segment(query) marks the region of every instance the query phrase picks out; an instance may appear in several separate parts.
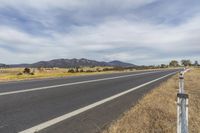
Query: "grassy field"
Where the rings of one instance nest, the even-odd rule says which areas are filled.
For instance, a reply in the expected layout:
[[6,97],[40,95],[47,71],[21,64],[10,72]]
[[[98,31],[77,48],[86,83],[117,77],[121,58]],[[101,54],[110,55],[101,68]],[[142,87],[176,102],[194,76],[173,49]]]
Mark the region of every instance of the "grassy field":
[[[119,119],[115,121],[107,128],[102,133],[176,133],[176,123],[177,119],[176,112],[176,95],[178,91],[178,75],[171,78],[165,82],[138,101],[138,104],[130,109],[130,110],[124,113]],[[200,69],[193,69],[185,75],[185,89],[189,96],[189,133],[200,133]]]
[[[93,68],[87,67],[81,67],[83,68],[79,68],[79,70],[83,70],[83,72],[76,72],[72,73],[67,71],[70,69],[64,68],[51,68],[33,69],[32,67],[31,72],[35,73],[33,74],[35,75],[27,74],[23,74],[23,72],[24,68],[0,68],[0,82],[6,81],[17,80],[33,79],[40,78],[48,78],[57,77],[74,76],[84,75],[95,74],[101,74],[117,72],[118,71],[103,71],[104,68],[113,68],[111,67],[91,67]],[[22,74],[19,74],[20,73]]]
[[[121,69],[119,70],[112,67],[101,67],[95,66],[97,67],[83,67],[79,68],[79,72],[73,72],[75,73],[69,72],[68,72],[70,68],[69,69],[67,68],[30,68],[31,72],[34,73],[33,75],[29,74],[24,74],[23,72],[24,68],[0,68],[0,82],[3,82],[17,80],[26,80],[30,79],[47,78],[59,77],[74,76],[85,75],[98,74],[102,74],[118,72],[122,72],[139,71],[157,70],[160,70],[158,69],[147,69],[143,70],[127,69]],[[164,69],[175,69],[173,68],[161,68]],[[73,70],[76,70],[74,67]],[[108,70],[103,70],[106,69]],[[115,70],[112,70],[113,69]]]

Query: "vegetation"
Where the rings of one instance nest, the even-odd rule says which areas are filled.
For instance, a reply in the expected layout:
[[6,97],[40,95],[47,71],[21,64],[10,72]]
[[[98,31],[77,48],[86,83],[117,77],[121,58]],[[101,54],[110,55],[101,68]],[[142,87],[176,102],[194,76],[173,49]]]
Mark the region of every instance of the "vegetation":
[[30,74],[31,70],[29,68],[25,68],[23,72],[25,74]]
[[69,69],[68,72],[70,73],[74,73],[75,72],[74,69]]
[[169,64],[169,66],[176,67],[180,66],[179,65],[178,61],[174,60],[172,60]]
[[163,68],[167,68],[168,66],[169,65],[161,64],[162,65],[159,67]]
[[192,64],[190,60],[181,60],[182,65],[185,66],[191,66]]
[[[2,81],[19,80],[29,79],[40,78],[47,78],[56,77],[73,76],[93,74],[97,74],[110,73],[114,72],[114,69],[110,69],[113,67],[87,67],[69,68],[45,68],[39,67],[37,68],[0,68],[0,82]],[[103,71],[104,68],[107,68],[111,70],[109,71]]]
[[180,63],[179,62],[175,60],[173,60],[168,64],[170,65],[163,64],[159,65],[141,66],[124,67],[120,67],[100,66],[96,66],[84,67],[64,68],[45,68],[41,67],[35,68],[9,68],[3,64],[0,64],[0,81],[15,80],[24,79],[41,78],[56,77],[60,77],[72,75],[76,75],[93,74],[101,73],[116,72],[132,71],[139,70],[145,70],[164,69],[168,69],[177,67],[190,66],[199,67],[198,61],[196,61],[192,64],[193,63],[189,60],[182,60],[181,62],[182,66],[178,64]]
[[[132,107],[129,111],[125,112],[118,120],[113,122],[110,127],[104,130],[103,133],[152,133],[156,132],[163,133],[176,133],[176,123],[177,119],[176,112],[176,95],[178,91],[178,75],[175,75],[170,79],[159,86],[141,99],[136,106]],[[189,96],[189,132],[195,133],[199,133],[200,131],[200,90],[199,92],[200,84],[200,69],[197,68],[185,74],[185,89]]]

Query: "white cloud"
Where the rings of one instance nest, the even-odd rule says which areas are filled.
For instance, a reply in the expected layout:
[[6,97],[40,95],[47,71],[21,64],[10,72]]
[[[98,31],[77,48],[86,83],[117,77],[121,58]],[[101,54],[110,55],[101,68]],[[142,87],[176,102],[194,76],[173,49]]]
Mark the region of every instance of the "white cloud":
[[[146,4],[153,2],[153,0],[131,1],[133,0],[127,0],[122,3],[121,1],[117,0],[102,1],[98,0],[94,1],[92,0],[80,1],[76,0],[72,1],[66,0],[57,1],[49,0],[45,0],[41,1],[37,0],[29,0],[25,1],[19,0],[2,0],[0,6],[1,7],[5,7],[5,5],[10,5],[19,9],[21,6],[26,8],[20,9],[25,16],[31,18],[31,21],[41,22],[48,28],[44,29],[37,29],[37,31],[44,33],[49,33],[46,35],[36,35],[20,29],[20,27],[0,24],[0,62],[5,63],[14,63],[33,62],[41,60],[47,60],[55,58],[83,58],[81,57],[100,60],[117,60],[128,61],[137,64],[165,63],[171,59],[189,58],[194,59],[200,58],[199,51],[200,53],[200,29],[199,25],[200,21],[200,15],[198,14],[178,25],[167,25],[162,23],[158,24],[147,21],[140,21],[130,20],[126,18],[113,16],[108,17],[101,22],[96,24],[80,25],[76,25],[70,26],[70,30],[62,32],[53,30],[50,28],[57,28],[57,12],[45,11],[46,9],[61,8],[71,10],[71,9],[76,10],[79,8],[92,12],[97,5],[106,6],[109,10],[112,6],[115,9],[120,7],[120,10],[126,10],[133,5],[137,8]],[[25,12],[29,6],[38,10],[35,13]],[[65,24],[63,28],[68,27]]]
[[[106,22],[96,27],[91,26],[79,28],[75,28],[72,33],[68,34],[62,34],[54,33],[52,38],[46,37],[35,37],[21,31],[16,30],[4,27],[1,27],[0,39],[2,44],[6,44],[10,47],[15,47],[24,51],[34,50],[31,56],[38,55],[41,59],[45,59],[45,53],[49,58],[53,51],[53,55],[57,50],[58,58],[60,54],[72,58],[78,51],[80,56],[87,56],[87,52],[93,51],[94,56],[96,51],[100,51],[104,50],[108,54],[104,55],[102,53],[102,59],[106,59],[110,60],[114,59],[118,59],[126,61],[145,59],[151,58],[148,53],[139,53],[134,50],[140,47],[154,49],[156,51],[174,53],[186,50],[187,51],[191,51],[199,47],[198,41],[194,41],[195,39],[199,40],[200,36],[199,35],[200,29],[197,29],[195,24],[200,20],[196,18],[192,21],[194,25],[189,22],[183,25],[174,28],[174,27],[163,26],[161,25],[157,26],[148,24],[134,23],[123,21]],[[193,38],[193,44],[188,44],[183,42],[191,41],[189,40]],[[30,61],[36,61],[37,59],[31,57]],[[133,51],[132,55],[125,51]],[[23,54],[20,50],[17,54],[19,55]],[[57,54],[51,57],[57,57]],[[136,56],[132,56],[136,54],[134,52],[138,54]]]
[[1,0],[1,6],[5,6],[22,7],[27,7],[27,6],[35,8],[40,9],[57,8],[71,9],[82,8],[94,8],[91,6],[104,6],[105,9],[105,6],[116,8],[124,9],[131,8],[135,7],[135,8],[152,2],[157,0],[122,0],[124,1],[118,0],[80,0],[61,0],[57,1],[53,0],[16,0]]

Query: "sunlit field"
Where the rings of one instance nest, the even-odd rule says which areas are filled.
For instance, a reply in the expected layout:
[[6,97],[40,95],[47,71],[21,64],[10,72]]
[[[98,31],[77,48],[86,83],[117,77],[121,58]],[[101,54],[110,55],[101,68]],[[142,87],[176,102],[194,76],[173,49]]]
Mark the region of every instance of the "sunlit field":
[[[34,74],[23,74],[24,68],[0,68],[0,81],[20,80],[28,79],[43,78],[63,77],[68,76],[77,76],[81,75],[98,74],[103,74],[107,73],[120,72],[118,71],[109,70],[113,68],[112,67],[83,67],[78,69],[78,72],[76,72],[76,69],[62,68],[39,68],[41,69],[35,68],[30,68],[30,72]],[[69,70],[73,70],[75,72],[69,72]],[[129,70],[123,70],[126,71],[131,71]]]

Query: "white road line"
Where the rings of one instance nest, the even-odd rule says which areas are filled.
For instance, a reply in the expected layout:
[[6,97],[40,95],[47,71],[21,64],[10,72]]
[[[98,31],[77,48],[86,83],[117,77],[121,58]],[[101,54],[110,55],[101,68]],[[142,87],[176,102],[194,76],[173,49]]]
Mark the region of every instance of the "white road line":
[[86,111],[100,105],[112,100],[126,94],[131,92],[135,90],[150,84],[167,77],[176,73],[177,72],[173,72],[173,73],[168,74],[164,76],[151,81],[130,89],[128,90],[117,94],[102,100],[89,105],[84,107],[71,112],[63,115],[59,117],[53,119],[40,124],[25,130],[18,133],[34,133],[51,126],[56,124],[67,119],[77,115]]
[[134,74],[119,76],[106,78],[91,80],[76,82],[63,84],[57,85],[48,86],[35,88],[30,89],[26,89],[14,91],[4,92],[0,93],[0,96],[2,96],[14,94],[28,92],[43,90],[53,88],[65,86],[69,86],[74,85],[88,83],[102,81],[116,79],[128,77],[134,76],[147,74],[152,73],[157,73],[161,71],[154,71],[152,72],[148,72],[144,73]]

